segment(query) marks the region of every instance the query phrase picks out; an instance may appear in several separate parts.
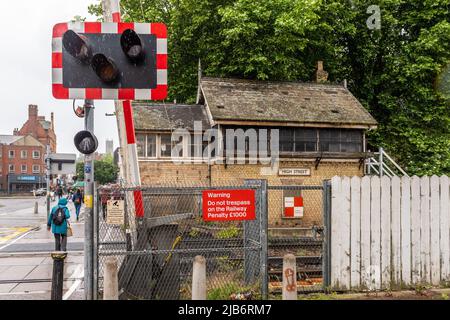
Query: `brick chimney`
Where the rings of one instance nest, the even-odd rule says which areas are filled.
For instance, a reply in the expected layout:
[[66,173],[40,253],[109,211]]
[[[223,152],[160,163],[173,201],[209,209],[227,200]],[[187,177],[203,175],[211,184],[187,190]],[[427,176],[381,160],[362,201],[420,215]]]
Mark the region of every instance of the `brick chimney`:
[[323,61],[318,61],[317,64],[317,69],[315,75],[315,81],[318,83],[323,83],[328,81],[328,72],[326,72],[323,68]]
[[53,132],[54,130],[54,114],[55,113],[51,112],[51,128]]
[[36,105],[29,105],[29,110],[28,108],[29,114],[29,120],[37,120],[38,114],[38,106]]
[[19,129],[18,128],[14,128],[13,133],[14,136],[18,136],[19,134]]

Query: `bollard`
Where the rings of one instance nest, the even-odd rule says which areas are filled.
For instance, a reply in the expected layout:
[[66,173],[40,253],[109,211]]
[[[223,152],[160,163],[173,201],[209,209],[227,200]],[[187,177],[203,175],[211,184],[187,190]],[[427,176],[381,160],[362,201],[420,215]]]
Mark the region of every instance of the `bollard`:
[[195,256],[193,265],[192,288],[192,300],[206,300],[206,259],[202,256]]
[[286,254],[283,258],[283,266],[282,299],[285,300],[297,300],[297,285],[296,262],[296,257],[292,254]]
[[118,289],[118,265],[116,257],[111,256],[106,258],[104,269],[104,285],[103,300],[119,300]]
[[36,200],[34,208],[34,214],[38,214],[39,213],[38,210],[38,203]]
[[52,281],[51,296],[51,300],[62,300],[63,294],[64,269],[64,261],[67,256],[67,252],[52,252],[51,256],[53,260],[53,272]]

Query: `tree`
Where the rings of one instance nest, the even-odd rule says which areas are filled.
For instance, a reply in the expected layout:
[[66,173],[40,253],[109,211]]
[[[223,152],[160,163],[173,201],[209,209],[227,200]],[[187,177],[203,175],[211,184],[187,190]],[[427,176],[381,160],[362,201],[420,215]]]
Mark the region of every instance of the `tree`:
[[[347,78],[350,90],[379,122],[379,128],[369,134],[369,144],[372,150],[382,145],[411,174],[450,174],[450,0],[268,0],[121,0],[124,21],[163,22],[167,24],[169,33],[169,98],[182,102],[193,103],[196,96],[198,58],[202,61],[204,76],[226,76],[268,80],[291,80],[310,81],[314,73],[316,60],[324,60],[332,82],[340,82]],[[366,9],[376,3],[381,9],[381,29],[370,30],[366,23],[369,17]],[[101,16],[100,5],[90,5],[90,12]]]
[[[112,183],[116,182],[119,170],[117,166],[113,163],[113,159],[110,155],[106,155],[100,160],[94,160],[94,180],[101,185],[109,183]],[[78,180],[84,180],[84,163],[79,161],[76,165],[76,169]]]

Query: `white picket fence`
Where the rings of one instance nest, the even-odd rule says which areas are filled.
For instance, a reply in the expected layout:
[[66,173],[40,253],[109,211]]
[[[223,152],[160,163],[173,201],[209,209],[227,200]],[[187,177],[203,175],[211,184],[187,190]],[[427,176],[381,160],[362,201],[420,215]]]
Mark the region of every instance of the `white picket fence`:
[[334,177],[331,182],[331,250],[330,275],[332,288],[344,290],[363,290],[396,289],[420,284],[439,285],[448,285],[450,281],[450,214],[449,181],[448,176],[416,177],[390,177],[367,176],[363,177]]

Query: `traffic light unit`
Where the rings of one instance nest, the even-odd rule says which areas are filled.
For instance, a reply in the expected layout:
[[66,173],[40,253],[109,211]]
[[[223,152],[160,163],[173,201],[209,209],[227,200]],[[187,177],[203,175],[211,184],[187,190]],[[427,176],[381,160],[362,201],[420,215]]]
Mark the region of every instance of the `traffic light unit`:
[[76,22],[56,24],[53,29],[52,75],[53,79],[53,94],[56,99],[125,100],[164,100],[167,96],[167,30],[165,25],[160,23],[111,23],[89,22]]
[[95,135],[90,132],[91,131],[84,130],[77,133],[74,138],[74,142],[75,146],[80,153],[85,154],[85,155],[94,153],[97,150],[98,146],[98,141]]

